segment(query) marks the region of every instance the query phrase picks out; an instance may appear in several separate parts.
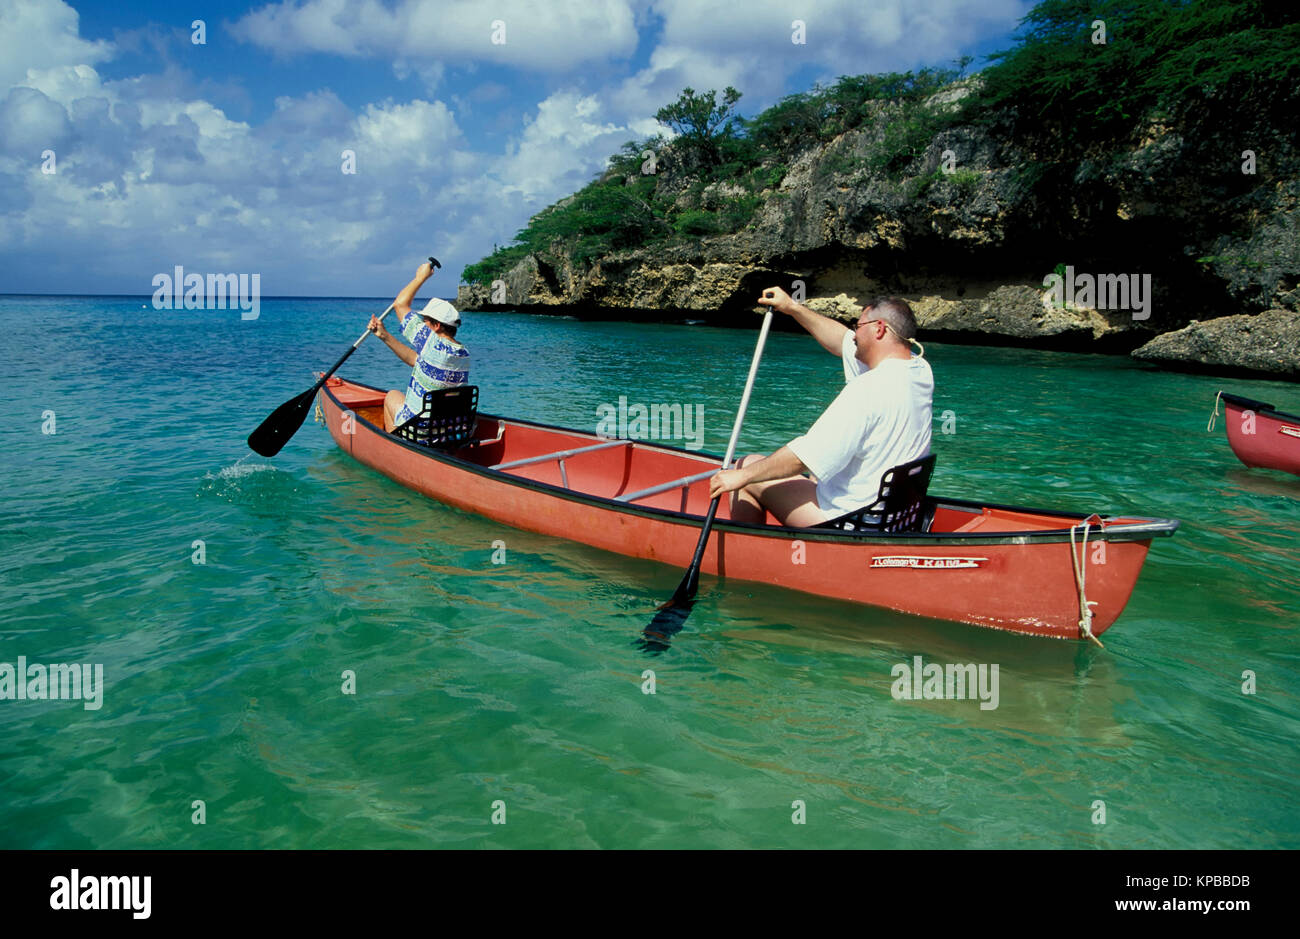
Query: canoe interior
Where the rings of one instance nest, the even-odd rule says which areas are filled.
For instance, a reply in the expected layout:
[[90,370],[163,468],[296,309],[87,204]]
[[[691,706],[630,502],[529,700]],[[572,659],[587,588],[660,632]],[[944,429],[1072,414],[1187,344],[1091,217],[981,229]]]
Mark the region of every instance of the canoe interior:
[[[566,488],[602,498],[614,498],[717,467],[718,459],[640,442],[629,443],[565,458],[563,474],[558,459],[502,470],[503,474]],[[454,458],[484,467],[608,442],[597,435],[529,424],[481,413],[472,444],[447,453]],[[998,506],[971,507],[939,504],[929,532],[983,534],[1060,530],[1078,522],[1077,516],[1030,511]],[[637,506],[703,516],[709,506],[708,479],[636,500]],[[357,417],[383,431],[382,392],[348,383],[330,388],[343,405],[350,406]],[[1107,518],[1107,525],[1138,524],[1150,520],[1138,518]],[[726,499],[719,506],[717,517],[721,522],[730,518]],[[769,513],[764,524],[780,527],[778,521]]]

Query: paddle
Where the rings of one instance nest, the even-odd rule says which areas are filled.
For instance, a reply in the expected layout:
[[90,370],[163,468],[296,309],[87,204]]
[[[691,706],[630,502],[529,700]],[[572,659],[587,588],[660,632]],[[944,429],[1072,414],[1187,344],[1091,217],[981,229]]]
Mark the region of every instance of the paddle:
[[[302,425],[318,391],[332,374],[338,370],[370,333],[368,328],[333,366],[308,390],[284,403],[269,415],[247,438],[248,445],[254,452],[266,457],[275,456]],[[429,257],[433,270],[442,267],[436,258]],[[395,301],[379,317],[381,322],[393,308]]]
[[[691,563],[671,599],[661,606],[650,623],[643,632],[642,647],[653,652],[666,650],[670,637],[682,629],[693,607],[698,587],[699,573],[704,553],[721,496],[712,498]],[[767,307],[729,443],[722,465],[723,469],[730,468],[772,318],[772,309]]]

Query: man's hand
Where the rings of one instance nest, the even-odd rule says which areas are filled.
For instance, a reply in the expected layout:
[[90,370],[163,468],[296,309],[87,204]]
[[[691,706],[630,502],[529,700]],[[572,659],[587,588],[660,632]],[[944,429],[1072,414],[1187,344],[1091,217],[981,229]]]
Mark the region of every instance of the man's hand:
[[710,479],[710,498],[717,498],[727,493],[742,489],[747,483],[746,473],[739,469],[722,470]]
[[778,287],[769,287],[763,291],[758,303],[791,316],[813,336],[823,348],[836,357],[840,357],[845,334],[852,333],[851,329],[843,323],[813,311],[807,307],[793,300],[785,291]]
[[416,277],[422,281],[426,280],[432,276],[433,270],[431,263],[427,261],[419,266],[416,273]]
[[710,479],[710,498],[717,497],[729,492],[738,491],[748,485],[793,477],[808,472],[807,468],[787,445],[770,455],[752,454],[742,459],[736,468],[720,471]]
[[758,305],[770,306],[775,310],[789,315],[793,314],[796,305],[792,298],[780,287],[769,287],[764,290],[758,301]]
[[382,340],[387,340],[389,335],[382,323],[379,317],[372,315],[369,324],[368,329]]

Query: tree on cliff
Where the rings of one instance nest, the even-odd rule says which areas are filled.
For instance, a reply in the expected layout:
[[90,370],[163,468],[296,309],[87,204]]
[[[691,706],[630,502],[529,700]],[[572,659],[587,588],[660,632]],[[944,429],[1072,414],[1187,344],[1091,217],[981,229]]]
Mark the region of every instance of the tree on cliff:
[[660,109],[655,116],[657,120],[673,129],[679,135],[677,145],[684,162],[705,166],[713,166],[722,162],[722,142],[736,136],[737,124],[735,106],[743,95],[733,87],[729,86],[724,89],[722,103],[717,102],[715,89],[699,95],[690,87],[685,88],[677,101]]

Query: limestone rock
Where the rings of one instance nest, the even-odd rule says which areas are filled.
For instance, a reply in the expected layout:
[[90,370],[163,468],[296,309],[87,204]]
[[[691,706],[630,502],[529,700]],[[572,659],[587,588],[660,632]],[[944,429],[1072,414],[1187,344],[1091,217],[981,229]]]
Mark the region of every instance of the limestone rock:
[[1276,308],[1257,315],[1236,315],[1200,322],[1194,321],[1182,329],[1160,335],[1133,352],[1133,357],[1146,361],[1183,367],[1240,370],[1265,373],[1278,377],[1300,378],[1300,313]]

